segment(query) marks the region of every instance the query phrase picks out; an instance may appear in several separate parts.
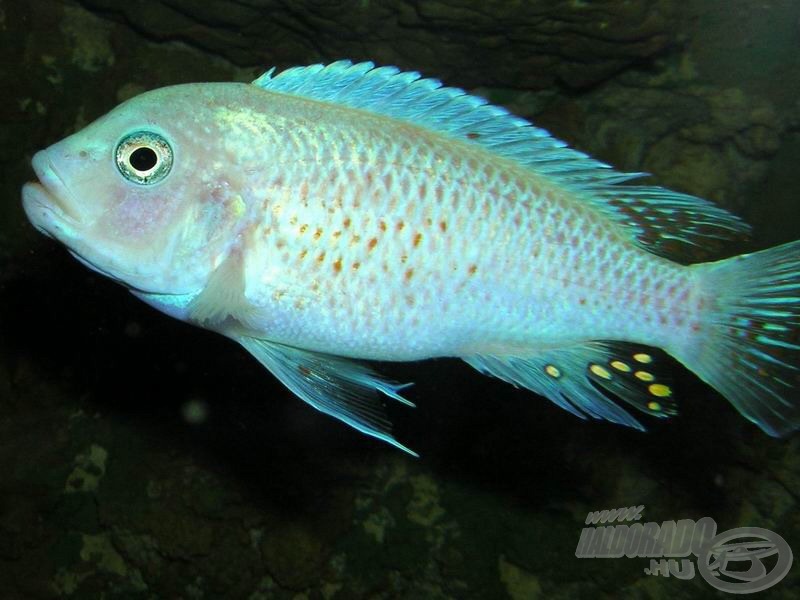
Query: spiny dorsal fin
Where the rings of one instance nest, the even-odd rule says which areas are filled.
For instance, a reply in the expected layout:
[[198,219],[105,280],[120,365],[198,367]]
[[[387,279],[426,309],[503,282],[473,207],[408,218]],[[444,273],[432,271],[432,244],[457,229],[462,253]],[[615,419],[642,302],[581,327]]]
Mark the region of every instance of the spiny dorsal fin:
[[252,83],[264,89],[365,110],[418,125],[484,148],[527,167],[586,201],[624,228],[634,242],[654,253],[666,256],[675,256],[683,245],[695,246],[704,241],[736,238],[749,231],[749,227],[733,215],[705,200],[654,186],[622,186],[618,184],[640,177],[645,174],[620,172],[574,149],[529,122],[460,89],[443,86],[438,80],[423,78],[416,72],[402,72],[395,67],[376,67],[370,62],[353,64],[349,61],[290,68],[274,76],[273,68]]

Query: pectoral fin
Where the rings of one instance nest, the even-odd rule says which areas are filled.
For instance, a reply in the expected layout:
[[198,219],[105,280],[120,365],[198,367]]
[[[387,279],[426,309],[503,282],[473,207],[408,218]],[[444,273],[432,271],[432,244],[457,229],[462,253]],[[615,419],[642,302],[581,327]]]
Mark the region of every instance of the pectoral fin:
[[236,339],[287,387],[303,400],[318,410],[339,419],[361,432],[389,443],[414,456],[419,456],[391,436],[391,424],[386,417],[383,405],[376,391],[412,407],[413,403],[400,396],[399,391],[411,384],[398,384],[384,379],[363,364],[336,356],[308,351],[251,337],[240,337]]

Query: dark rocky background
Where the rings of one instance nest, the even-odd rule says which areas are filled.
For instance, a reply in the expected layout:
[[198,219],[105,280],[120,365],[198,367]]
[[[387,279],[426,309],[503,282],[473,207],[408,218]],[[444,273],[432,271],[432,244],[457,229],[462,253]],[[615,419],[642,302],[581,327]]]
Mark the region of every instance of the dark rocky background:
[[[267,68],[347,58],[409,67],[488,96],[592,154],[625,169],[650,171],[658,183],[711,198],[744,216],[757,228],[749,249],[800,238],[798,163],[800,152],[800,4],[793,0],[479,1],[82,0],[0,0],[0,592],[0,598],[432,598],[695,598],[715,595],[704,581],[645,576],[645,559],[578,559],[573,555],[587,511],[644,503],[646,520],[714,517],[722,530],[747,525],[774,529],[800,553],[800,438],[770,440],[704,385],[676,366],[682,414],[668,423],[653,423],[648,434],[573,418],[540,398],[483,377],[455,360],[381,367],[398,380],[414,380],[415,410],[394,410],[398,437],[423,455],[415,461],[305,407],[233,343],[158,315],[109,281],[90,273],[28,225],[20,207],[19,188],[31,177],[30,156],[142,90],[185,81],[248,80]],[[797,567],[765,597],[796,598]]]

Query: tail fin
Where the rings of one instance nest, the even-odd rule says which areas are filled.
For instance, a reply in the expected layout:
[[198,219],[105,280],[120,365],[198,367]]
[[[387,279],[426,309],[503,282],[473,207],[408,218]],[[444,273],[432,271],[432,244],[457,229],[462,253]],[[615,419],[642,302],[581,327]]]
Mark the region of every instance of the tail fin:
[[706,318],[698,343],[691,345],[680,359],[701,378],[722,394],[747,418],[771,436],[782,436],[800,427],[800,240],[778,247],[713,263],[695,265],[703,286],[714,299],[714,307]]

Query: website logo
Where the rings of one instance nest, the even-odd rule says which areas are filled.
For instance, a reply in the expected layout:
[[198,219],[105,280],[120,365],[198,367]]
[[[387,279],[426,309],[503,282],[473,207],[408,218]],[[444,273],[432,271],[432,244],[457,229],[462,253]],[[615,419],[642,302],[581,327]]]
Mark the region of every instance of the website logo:
[[[717,523],[711,518],[672,520],[661,522],[641,522],[644,505],[592,512],[588,514],[575,553],[577,558],[650,558],[649,566],[644,569],[646,575],[693,579],[698,571],[705,581],[718,590],[735,594],[746,594],[762,591],[776,584],[783,579],[791,567],[793,556],[790,546],[780,535],[767,529],[752,527],[740,527],[717,534]],[[696,558],[696,563],[690,558],[690,554]]]

